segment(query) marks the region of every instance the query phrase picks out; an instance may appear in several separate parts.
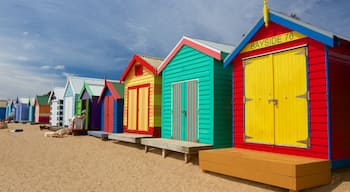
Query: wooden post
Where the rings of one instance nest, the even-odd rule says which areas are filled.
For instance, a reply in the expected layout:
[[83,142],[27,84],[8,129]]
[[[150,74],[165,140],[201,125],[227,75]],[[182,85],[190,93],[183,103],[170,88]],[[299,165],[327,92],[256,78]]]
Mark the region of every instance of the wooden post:
[[188,163],[191,159],[191,158],[190,154],[184,153],[184,157],[185,163]]
[[166,156],[166,149],[162,149],[162,157],[165,158]]

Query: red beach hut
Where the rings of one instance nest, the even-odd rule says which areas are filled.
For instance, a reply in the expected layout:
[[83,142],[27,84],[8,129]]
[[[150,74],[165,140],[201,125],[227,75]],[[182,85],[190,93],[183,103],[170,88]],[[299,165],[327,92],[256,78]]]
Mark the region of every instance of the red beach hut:
[[232,65],[233,89],[233,119],[234,147],[285,154],[326,159],[330,160],[333,168],[350,165],[350,131],[349,127],[350,121],[350,40],[338,35],[317,28],[298,19],[273,11],[268,11],[269,20],[264,27],[264,18],[260,19],[256,25],[247,34],[237,47],[225,60],[224,66]]

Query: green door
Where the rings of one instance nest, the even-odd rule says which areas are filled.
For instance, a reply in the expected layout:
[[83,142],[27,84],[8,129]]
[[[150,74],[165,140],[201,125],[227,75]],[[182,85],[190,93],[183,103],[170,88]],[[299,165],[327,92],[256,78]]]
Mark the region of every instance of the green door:
[[82,100],[81,99],[77,99],[76,104],[75,115],[81,115],[82,107]]
[[88,130],[89,126],[89,118],[90,108],[89,103],[90,105],[90,101],[91,100],[87,99],[83,102],[85,102],[85,112],[86,110],[85,114],[84,125],[85,130]]
[[183,81],[185,82],[174,83],[172,86],[172,118],[173,138],[179,140],[197,142],[198,138],[198,104],[197,100],[198,94],[198,81],[196,80]]

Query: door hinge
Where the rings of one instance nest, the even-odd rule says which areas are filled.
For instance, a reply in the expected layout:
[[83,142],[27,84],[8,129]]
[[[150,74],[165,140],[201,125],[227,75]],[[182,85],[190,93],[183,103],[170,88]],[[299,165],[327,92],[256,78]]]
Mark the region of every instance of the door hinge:
[[307,147],[310,147],[310,138],[307,138],[303,140],[298,140],[295,142],[300,143],[307,145]]
[[297,95],[296,98],[306,99],[308,102],[310,100],[310,96],[309,91],[306,91],[306,93],[301,95]]
[[248,98],[244,96],[243,98],[243,102],[246,103],[246,102],[254,100],[252,98]]

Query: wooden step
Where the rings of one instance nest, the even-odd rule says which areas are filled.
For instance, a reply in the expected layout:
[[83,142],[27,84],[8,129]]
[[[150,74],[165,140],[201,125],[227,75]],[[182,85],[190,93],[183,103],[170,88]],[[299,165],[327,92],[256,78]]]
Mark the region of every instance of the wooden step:
[[249,180],[255,181],[288,189],[292,191],[295,191],[327,184],[330,182],[331,176],[330,162],[328,160],[304,157],[280,154],[243,149],[235,148],[229,148],[225,149],[220,149],[201,151],[199,153],[199,162],[200,168],[204,171],[209,171]]

